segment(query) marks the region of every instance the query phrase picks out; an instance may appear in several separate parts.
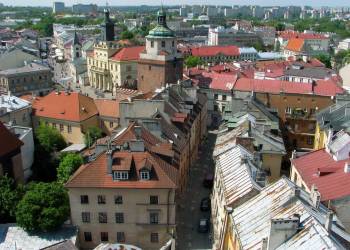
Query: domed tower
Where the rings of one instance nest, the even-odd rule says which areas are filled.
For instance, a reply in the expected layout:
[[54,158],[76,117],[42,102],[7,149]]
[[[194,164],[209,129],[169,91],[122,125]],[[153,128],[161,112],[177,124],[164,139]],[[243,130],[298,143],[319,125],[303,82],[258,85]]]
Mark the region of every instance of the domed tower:
[[168,83],[175,83],[182,78],[183,70],[183,61],[182,54],[177,49],[177,40],[174,32],[167,26],[166,19],[166,12],[162,9],[158,11],[157,20],[157,24],[155,28],[150,31],[146,38],[146,48],[144,52],[140,54],[140,58],[138,64],[138,90],[139,90],[145,93],[164,86]]
[[105,41],[114,41],[114,35],[115,37],[114,30],[114,24],[110,19],[110,14],[108,9],[106,8],[104,11],[105,16],[104,21],[101,26],[102,28],[102,40]]

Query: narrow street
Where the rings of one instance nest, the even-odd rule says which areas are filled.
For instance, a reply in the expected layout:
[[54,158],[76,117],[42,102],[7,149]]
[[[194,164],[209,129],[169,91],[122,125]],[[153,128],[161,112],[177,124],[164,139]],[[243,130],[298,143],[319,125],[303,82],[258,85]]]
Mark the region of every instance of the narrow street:
[[212,133],[208,132],[208,137],[202,144],[197,162],[191,167],[190,176],[187,190],[183,197],[179,202],[177,213],[177,245],[176,249],[181,250],[195,250],[212,249],[212,246],[210,238],[211,232],[207,233],[198,233],[198,224],[200,219],[205,218],[210,219],[210,211],[202,212],[200,208],[201,199],[208,197],[210,197],[211,190],[207,188],[203,187],[203,181],[207,173],[213,173],[214,169],[214,163],[212,157],[213,148],[215,143],[216,135]]

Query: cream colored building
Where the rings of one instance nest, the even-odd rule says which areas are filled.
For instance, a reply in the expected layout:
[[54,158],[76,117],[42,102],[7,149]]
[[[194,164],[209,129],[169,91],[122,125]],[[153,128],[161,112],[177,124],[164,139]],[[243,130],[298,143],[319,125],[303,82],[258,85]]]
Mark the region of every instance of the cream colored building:
[[79,228],[79,241],[82,249],[91,249],[102,243],[125,243],[139,246],[144,250],[157,250],[170,240],[175,228],[175,214],[176,210],[175,197],[175,192],[177,184],[177,169],[165,162],[156,155],[147,152],[144,141],[140,139],[128,141],[128,149],[109,150],[98,155],[96,159],[79,168],[66,184],[69,194],[72,223]]
[[108,42],[101,42],[94,45],[94,53],[87,56],[88,74],[90,85],[94,88],[105,91],[114,91],[118,87],[136,87],[137,73],[137,63],[140,53],[144,50],[144,46],[140,46],[120,48],[116,43]]
[[2,95],[0,93],[0,121],[4,123],[12,123],[13,125],[17,125],[27,127],[31,127],[32,125],[31,117],[32,109],[31,103],[23,99],[10,95],[12,94]]

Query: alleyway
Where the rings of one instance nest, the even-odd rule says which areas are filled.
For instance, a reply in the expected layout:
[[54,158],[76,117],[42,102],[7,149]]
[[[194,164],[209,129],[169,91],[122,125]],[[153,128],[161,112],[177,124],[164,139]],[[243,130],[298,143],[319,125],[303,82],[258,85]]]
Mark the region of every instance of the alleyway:
[[202,198],[209,197],[211,190],[207,188],[203,187],[203,180],[207,173],[213,173],[214,169],[214,163],[212,159],[212,153],[216,137],[216,135],[209,132],[208,135],[207,140],[203,142],[201,148],[198,159],[195,165],[192,166],[190,173],[190,178],[187,190],[179,203],[177,211],[177,250],[197,250],[212,249],[210,238],[211,232],[207,233],[200,233],[197,231],[199,220],[202,218],[210,218],[210,211],[206,212],[202,212],[200,209],[200,203]]

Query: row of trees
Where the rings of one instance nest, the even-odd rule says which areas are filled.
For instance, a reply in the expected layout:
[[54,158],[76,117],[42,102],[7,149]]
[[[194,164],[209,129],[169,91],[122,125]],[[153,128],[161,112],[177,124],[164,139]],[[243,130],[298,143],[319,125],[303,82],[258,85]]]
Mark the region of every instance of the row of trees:
[[[69,217],[69,203],[67,191],[64,187],[64,183],[66,183],[70,177],[83,163],[83,159],[80,154],[70,153],[57,153],[66,146],[64,139],[60,133],[55,129],[49,126],[41,125],[36,131],[35,138],[36,148],[33,181],[24,186],[22,185],[15,185],[14,180],[6,176],[0,177],[0,223],[15,222],[29,232],[42,231],[49,231],[58,228]],[[102,131],[98,128],[93,127],[88,129],[85,137],[85,141],[92,144],[97,139],[102,136]]]

